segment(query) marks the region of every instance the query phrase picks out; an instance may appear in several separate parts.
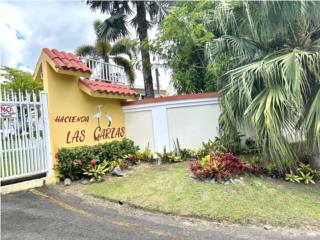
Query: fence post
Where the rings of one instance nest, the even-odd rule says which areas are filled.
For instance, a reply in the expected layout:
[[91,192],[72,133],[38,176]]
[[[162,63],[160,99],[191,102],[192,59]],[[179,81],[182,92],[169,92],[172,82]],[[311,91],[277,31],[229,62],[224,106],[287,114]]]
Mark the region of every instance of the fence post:
[[44,123],[44,134],[45,142],[47,147],[46,148],[47,156],[48,160],[46,161],[48,165],[47,167],[48,171],[47,176],[51,176],[52,174],[52,158],[50,138],[50,132],[49,125],[48,112],[47,93],[43,91],[41,91],[40,94],[40,100],[42,108],[43,119]]

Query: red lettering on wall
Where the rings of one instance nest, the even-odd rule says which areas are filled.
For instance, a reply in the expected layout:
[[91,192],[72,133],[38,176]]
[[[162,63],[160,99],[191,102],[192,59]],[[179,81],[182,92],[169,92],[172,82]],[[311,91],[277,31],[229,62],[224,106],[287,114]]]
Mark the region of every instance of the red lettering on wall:
[[55,122],[60,123],[80,123],[89,122],[89,116],[56,116],[54,120]]
[[102,129],[101,127],[97,127],[94,131],[93,136],[94,140],[97,141],[109,139],[119,138],[123,137],[125,132],[125,128],[124,127],[114,128],[106,128]]
[[67,136],[66,143],[68,144],[72,143],[83,142],[85,139],[85,130],[79,130],[75,131],[72,135],[71,131],[68,131]]

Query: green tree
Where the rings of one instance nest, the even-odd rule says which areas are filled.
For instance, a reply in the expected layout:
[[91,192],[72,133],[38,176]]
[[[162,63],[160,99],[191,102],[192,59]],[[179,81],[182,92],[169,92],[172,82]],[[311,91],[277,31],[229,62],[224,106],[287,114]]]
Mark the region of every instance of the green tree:
[[320,144],[320,80],[319,76],[320,58],[320,46],[319,42],[320,32],[320,3],[313,1],[265,1],[261,2],[243,1],[226,1],[222,2],[214,2],[214,9],[208,13],[207,21],[211,24],[212,30],[222,36],[213,40],[209,47],[212,60],[218,53],[225,52],[230,53],[238,66],[226,74],[227,85],[222,89],[223,113],[220,120],[223,134],[232,134],[238,129],[244,126],[253,128],[262,147],[265,158],[270,159],[281,165],[284,160],[296,160],[298,156],[296,145],[290,144],[289,137],[295,140],[306,139],[304,151],[313,152],[318,152]]
[[[94,46],[90,45],[85,45],[79,46],[76,50],[76,55],[80,56],[85,57],[89,56],[97,59],[101,59],[106,62],[109,62],[110,58],[112,58],[114,62],[118,65],[123,67],[126,74],[131,84],[133,84],[135,80],[134,60],[136,59],[137,46],[137,42],[128,38],[123,38],[114,43],[113,45],[108,41],[104,39],[99,39],[98,35],[98,31],[102,23],[100,20],[95,20],[93,25],[97,38]],[[108,69],[105,70],[108,72]]]
[[[142,69],[144,80],[146,98],[154,98],[153,80],[152,77],[150,55],[149,48],[148,29],[155,24],[161,21],[165,13],[167,3],[156,1],[102,1],[88,0],[87,3],[93,11],[100,10],[101,12],[111,15],[102,24],[99,28],[98,34],[100,38],[103,38],[112,41],[129,35],[128,24],[136,28],[140,42],[140,49],[142,60]],[[132,15],[132,20],[127,18]]]
[[7,89],[15,91],[33,91],[37,92],[43,89],[42,82],[40,82],[33,80],[32,75],[31,73],[19,69],[8,67],[0,67],[0,76],[7,80],[3,83],[1,83],[1,87]]
[[177,90],[179,94],[184,93],[197,93],[202,92],[215,91],[221,88],[221,82],[219,82],[220,77],[230,68],[230,63],[228,54],[220,54],[219,58],[214,62],[209,62],[206,57],[206,45],[213,40],[214,34],[206,28],[205,19],[206,15],[204,14],[208,9],[213,8],[212,1],[200,1],[198,2],[183,2],[172,8],[161,24],[159,36],[154,44],[155,50],[161,57],[172,71],[172,81],[173,85]]

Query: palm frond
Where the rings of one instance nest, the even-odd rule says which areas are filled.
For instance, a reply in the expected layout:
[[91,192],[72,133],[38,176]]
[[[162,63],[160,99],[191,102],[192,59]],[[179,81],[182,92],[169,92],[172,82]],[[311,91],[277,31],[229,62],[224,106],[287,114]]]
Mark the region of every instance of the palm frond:
[[102,40],[98,39],[97,38],[95,46],[96,50],[96,54],[100,57],[105,61],[108,62],[109,60],[109,55],[112,49],[112,47],[111,43],[106,40]]
[[311,94],[310,103],[307,105],[305,121],[305,126],[307,137],[308,145],[312,151],[313,150],[319,151],[320,147],[320,94],[320,84],[319,82],[315,88],[314,87],[313,94]]
[[97,19],[95,21],[94,19],[93,26],[94,30],[97,37],[98,37],[98,33],[101,25],[102,25],[102,21]]
[[[315,97],[308,113],[305,127],[301,126],[297,129],[299,118],[305,113],[305,99],[308,99],[310,84],[305,72],[305,66],[318,66],[320,62],[319,54],[296,49],[277,52],[267,56],[262,60],[239,67],[228,72],[229,82],[221,92],[223,96],[223,115],[221,120],[224,125],[224,131],[228,131],[228,126],[231,130],[245,125],[256,130],[256,133],[263,147],[265,155],[279,161],[287,158],[296,159],[296,155],[291,147],[289,139],[295,139],[297,132],[306,128],[306,132],[311,131],[314,136],[319,136],[317,121],[320,116],[319,104],[315,104],[319,100],[320,94]],[[230,120],[232,123],[225,122]]]
[[209,44],[207,48],[211,59],[214,59],[215,56],[220,53],[225,52],[229,52],[234,56],[241,60],[241,62],[246,62],[244,61],[252,60],[261,56],[260,51],[260,50],[257,43],[251,39],[244,37],[240,37],[228,35],[224,35],[219,38],[215,39]]
[[129,36],[131,34],[130,33],[127,27],[127,22],[126,15],[122,14],[115,13],[105,20],[100,26],[98,30],[98,37],[104,39],[112,41],[115,41],[123,37]]
[[79,47],[75,50],[76,55],[79,56],[85,57],[89,56],[94,57],[96,56],[96,51],[95,46],[89,45],[83,45]]
[[135,80],[135,72],[133,64],[130,60],[127,60],[126,58],[119,56],[117,56],[113,58],[113,61],[118,65],[124,67],[124,70],[126,74],[128,77],[130,83],[132,86]]
[[132,13],[132,10],[130,6],[129,1],[101,1],[91,0],[87,0],[86,2],[87,6],[88,4],[92,10],[95,11],[99,10],[102,13],[111,14],[116,12],[129,15]]
[[114,43],[112,49],[111,53],[112,55],[125,54],[132,60],[137,58],[138,46],[138,42],[135,40],[134,40],[127,38],[123,38],[118,41]]
[[160,23],[168,13],[168,11],[170,7],[172,4],[172,2],[168,1],[161,1],[158,0],[154,1],[146,2],[146,9],[149,15],[150,19],[152,23]]

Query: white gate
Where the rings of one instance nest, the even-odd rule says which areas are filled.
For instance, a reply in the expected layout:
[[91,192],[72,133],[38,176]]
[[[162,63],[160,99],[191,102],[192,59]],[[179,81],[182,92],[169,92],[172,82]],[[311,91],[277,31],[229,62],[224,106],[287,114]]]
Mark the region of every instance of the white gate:
[[31,176],[43,173],[49,174],[51,168],[50,159],[50,149],[47,106],[46,93],[42,92],[38,94],[27,92],[19,92],[0,90],[0,163],[0,181],[8,180]]

